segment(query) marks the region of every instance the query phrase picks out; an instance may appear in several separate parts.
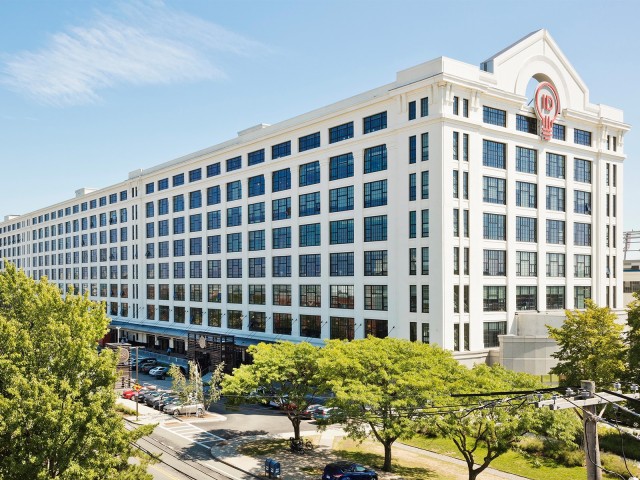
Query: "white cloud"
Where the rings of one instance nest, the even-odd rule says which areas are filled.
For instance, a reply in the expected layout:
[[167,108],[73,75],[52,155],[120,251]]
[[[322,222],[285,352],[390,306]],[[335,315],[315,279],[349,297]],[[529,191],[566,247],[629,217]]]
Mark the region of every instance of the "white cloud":
[[216,64],[216,55],[226,54],[247,56],[268,49],[261,44],[245,38],[211,22],[169,8],[161,2],[122,5],[117,18],[112,14],[98,13],[93,21],[85,26],[76,26],[53,35],[45,47],[37,51],[26,51],[5,57],[0,81],[14,90],[34,98],[41,103],[57,105],[75,105],[97,102],[100,98],[99,91],[122,84],[145,85],[200,81],[224,78],[226,73]]

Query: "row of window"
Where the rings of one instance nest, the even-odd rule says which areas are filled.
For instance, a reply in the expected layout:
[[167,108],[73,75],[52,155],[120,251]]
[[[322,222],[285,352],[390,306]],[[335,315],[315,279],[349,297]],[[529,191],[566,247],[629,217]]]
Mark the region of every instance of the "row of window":
[[[507,311],[507,286],[483,286],[483,312]],[[516,286],[516,310],[538,310],[538,286]],[[566,306],[565,286],[546,286],[546,310],[564,310]],[[591,298],[591,286],[574,286],[574,308],[581,309],[585,308],[585,300]]]
[[[483,213],[483,238],[491,240],[506,240],[506,222],[507,216],[502,214],[488,213]],[[516,241],[525,242],[537,242],[537,223],[538,219],[534,217],[526,217],[516,216]],[[566,244],[566,222],[563,220],[558,220],[546,219],[546,244]],[[580,246],[590,246],[592,237],[591,232],[591,224],[587,223],[574,222],[574,231],[573,244]],[[456,225],[454,222],[454,233],[456,230]]]
[[[52,220],[54,220],[89,210],[117,203],[119,197],[119,201],[126,201],[128,197],[128,193],[126,189],[118,193],[114,193],[85,202],[47,213],[32,218],[32,225],[35,225]],[[3,229],[8,227],[4,227],[0,229],[0,233],[6,233]]]
[[[493,250],[485,249],[483,252],[483,274],[486,276],[507,276],[507,269],[506,250]],[[526,277],[534,277],[538,276],[538,256],[537,252],[523,251],[516,251],[516,275]],[[565,261],[566,255],[563,253],[546,253],[546,277],[566,277]],[[592,275],[592,262],[591,255],[585,254],[574,254],[574,277],[579,278],[590,278]]]

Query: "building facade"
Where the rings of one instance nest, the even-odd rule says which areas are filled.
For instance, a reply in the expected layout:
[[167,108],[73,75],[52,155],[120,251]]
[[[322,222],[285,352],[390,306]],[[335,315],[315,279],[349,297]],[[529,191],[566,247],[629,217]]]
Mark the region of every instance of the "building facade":
[[[70,287],[106,304],[107,312],[128,340],[178,352],[206,345],[210,338],[225,338],[238,345],[277,340],[307,341],[321,345],[325,339],[390,336],[435,343],[465,356],[499,347],[500,338],[520,335],[519,314],[543,325],[549,314],[561,317],[564,309],[583,308],[585,298],[622,309],[622,285],[622,185],[625,125],[621,110],[590,103],[588,89],[547,32],[540,29],[477,66],[442,57],[397,73],[392,83],[274,125],[260,125],[241,131],[235,139],[148,169],[132,171],[124,182],[98,190],[80,189],[73,199],[20,216],[8,216],[0,226],[0,256],[37,278],[46,277],[65,291]],[[532,102],[547,110],[537,115]],[[548,119],[550,107],[556,108],[554,119]]]

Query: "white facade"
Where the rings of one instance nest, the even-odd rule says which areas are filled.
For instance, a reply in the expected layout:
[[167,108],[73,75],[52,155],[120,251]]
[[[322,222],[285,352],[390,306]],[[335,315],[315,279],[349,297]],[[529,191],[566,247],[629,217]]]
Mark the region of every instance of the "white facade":
[[[149,169],[133,171],[125,182],[98,190],[78,190],[74,199],[0,222],[0,256],[20,266],[31,276],[89,292],[93,299],[106,301],[109,313],[130,339],[146,342],[145,332],[172,342],[193,331],[233,335],[241,341],[286,339],[323,344],[323,339],[338,337],[361,338],[370,333],[434,342],[470,358],[496,346],[498,334],[519,335],[518,315],[562,315],[563,308],[578,308],[584,294],[615,309],[623,308],[622,291],[622,193],[624,135],[628,129],[621,110],[590,103],[588,89],[546,31],[540,29],[517,42],[477,67],[444,57],[398,72],[395,82],[272,126],[261,125],[239,132],[238,138]],[[555,123],[564,128],[564,139],[541,140],[533,121],[530,91],[537,81],[548,81],[557,88],[561,111]],[[319,245],[300,247],[300,225],[320,224]],[[505,221],[505,239],[488,239],[487,213]],[[320,170],[319,182],[301,186],[300,167],[318,161]],[[532,174],[524,172],[516,158],[523,148],[536,153],[538,163]],[[249,223],[249,207],[264,201],[264,221]],[[519,252],[529,252],[538,265],[523,276]],[[249,197],[250,179],[264,174],[264,193]],[[250,232],[264,230],[264,250],[250,250]],[[301,210],[301,196],[319,192],[319,214],[308,204]],[[318,133],[320,145],[300,152],[300,139]],[[228,260],[241,262],[242,276],[229,279]],[[241,225],[229,226],[227,219],[235,207],[241,207]],[[220,235],[220,253],[207,253],[209,238]],[[386,166],[367,156],[385,145]],[[265,161],[249,166],[249,154],[263,149]],[[331,132],[347,123],[353,126],[340,131],[346,138],[331,143]],[[190,216],[201,215],[202,230],[190,232]],[[220,187],[220,202],[208,202],[208,189]],[[190,193],[200,191],[202,205],[190,209]],[[319,296],[300,294],[304,285],[318,285]],[[284,200],[280,219],[273,220],[274,201]],[[173,211],[174,197],[184,195],[184,211]],[[264,305],[258,295],[250,295],[250,286],[264,286]],[[564,226],[564,238],[553,228],[548,232],[548,219]],[[235,181],[241,184],[241,198],[228,197]],[[255,258],[265,258],[264,278],[255,267]],[[241,169],[229,170],[227,161],[241,157]],[[208,214],[220,211],[220,225],[208,223]],[[290,257],[290,264],[274,266],[274,257]],[[290,185],[284,172],[277,182],[274,172],[290,169]],[[209,271],[209,262],[219,262],[221,273]],[[548,153],[558,165],[547,173]],[[175,175],[184,175],[184,185],[173,186]],[[174,223],[184,221],[184,233],[176,233]],[[319,273],[308,256],[318,254]],[[494,148],[505,153],[502,169]],[[526,242],[523,222],[533,227]],[[200,238],[202,253],[189,247]],[[153,203],[153,217],[147,218],[147,203]],[[454,232],[454,209],[458,217],[458,233]],[[184,279],[175,263],[184,262]],[[276,237],[285,243],[282,249],[273,244]],[[348,291],[347,295],[332,295],[332,290]],[[218,163],[221,174],[209,175]],[[158,257],[167,241],[167,256]],[[547,254],[556,254],[547,269]],[[285,286],[274,296],[273,285]],[[153,237],[147,238],[147,228],[153,228]],[[453,306],[457,288],[458,308]]]

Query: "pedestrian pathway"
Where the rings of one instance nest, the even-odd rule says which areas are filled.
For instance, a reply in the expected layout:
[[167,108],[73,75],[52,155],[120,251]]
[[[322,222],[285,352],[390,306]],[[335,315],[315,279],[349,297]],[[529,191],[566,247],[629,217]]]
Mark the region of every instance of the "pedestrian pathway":
[[164,430],[182,438],[190,442],[209,449],[224,439],[211,433],[191,423],[178,420],[174,420],[172,421],[165,421],[160,425],[157,428]]

